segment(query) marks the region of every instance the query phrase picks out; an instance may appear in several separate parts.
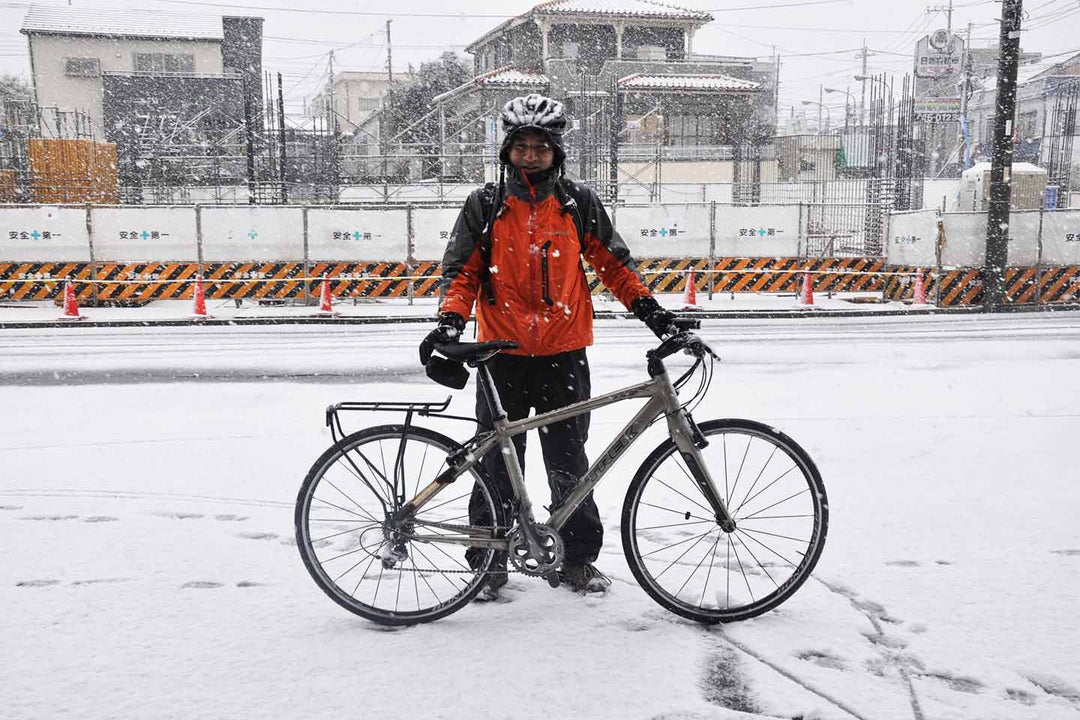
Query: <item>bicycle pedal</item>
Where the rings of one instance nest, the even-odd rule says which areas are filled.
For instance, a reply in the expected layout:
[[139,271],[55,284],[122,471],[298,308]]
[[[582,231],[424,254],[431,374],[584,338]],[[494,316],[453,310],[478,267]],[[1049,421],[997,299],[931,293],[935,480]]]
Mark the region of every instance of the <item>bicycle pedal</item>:
[[554,571],[547,574],[545,578],[550,586],[550,587],[554,588],[558,588],[561,584],[561,580],[557,571]]

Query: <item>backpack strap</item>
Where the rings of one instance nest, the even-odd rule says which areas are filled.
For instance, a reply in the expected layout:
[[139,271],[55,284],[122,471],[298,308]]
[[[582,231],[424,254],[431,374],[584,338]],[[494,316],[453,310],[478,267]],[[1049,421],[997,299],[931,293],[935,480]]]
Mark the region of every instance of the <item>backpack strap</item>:
[[485,222],[481,239],[481,249],[484,262],[481,271],[481,284],[489,305],[495,305],[495,300],[489,270],[491,263],[493,225],[501,210],[503,199],[499,185],[493,182],[487,182],[481,192],[480,197]]
[[585,228],[582,216],[582,204],[578,198],[584,198],[584,194],[574,182],[564,177],[560,177],[556,182],[554,192],[562,207],[561,214],[570,214],[578,233],[579,247],[579,254],[583,252],[585,241]]

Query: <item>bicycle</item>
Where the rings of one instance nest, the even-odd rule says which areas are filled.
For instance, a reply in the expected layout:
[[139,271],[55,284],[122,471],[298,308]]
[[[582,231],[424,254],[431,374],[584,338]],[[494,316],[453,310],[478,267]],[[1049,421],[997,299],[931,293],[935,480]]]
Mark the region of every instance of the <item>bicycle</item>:
[[[341,607],[379,624],[402,625],[438,620],[462,608],[476,596],[495,566],[497,553],[507,553],[512,572],[544,578],[556,587],[563,550],[559,529],[629,447],[656,421],[665,417],[670,437],[650,453],[631,480],[622,508],[621,531],[624,555],[638,584],[660,605],[681,616],[704,623],[740,621],[769,611],[790,597],[810,575],[822,551],[828,526],[827,496],[819,472],[806,452],[782,432],[754,421],[727,418],[696,423],[691,414],[711,383],[716,355],[696,335],[682,331],[646,353],[649,380],[559,409],[515,421],[507,420],[485,363],[499,352],[516,347],[513,342],[455,343],[436,348],[449,359],[474,367],[495,421],[462,443],[412,422],[418,416],[477,422],[474,418],[446,414],[451,398],[441,403],[344,402],[328,407],[325,417],[335,443],[317,459],[300,487],[295,514],[297,544],[304,563],[317,585]],[[544,523],[537,523],[511,440],[512,436],[632,398],[647,400]],[[370,427],[345,435],[339,416],[346,411],[403,411],[405,423]],[[497,448],[501,451],[516,498],[503,499],[478,460]],[[695,358],[691,367],[673,383],[662,361],[682,349]],[[688,401],[681,402],[677,392],[700,372],[699,385]]]

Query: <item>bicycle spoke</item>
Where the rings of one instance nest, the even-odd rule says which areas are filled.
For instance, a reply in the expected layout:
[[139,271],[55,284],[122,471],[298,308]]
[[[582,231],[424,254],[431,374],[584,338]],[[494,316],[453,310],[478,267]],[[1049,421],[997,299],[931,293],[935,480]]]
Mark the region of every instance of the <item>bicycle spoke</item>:
[[745,503],[746,499],[755,488],[768,467],[779,448],[774,444],[772,450],[766,461],[762,468],[759,472],[743,500],[744,501],[738,505],[740,506],[733,512],[737,512]]
[[701,535],[688,538],[650,552],[640,556],[643,558],[648,557],[662,551],[676,547],[692,540],[699,539],[711,533],[711,529]]
[[[346,575],[361,564],[363,562],[363,558],[362,558],[336,578],[333,579],[334,585]],[[376,556],[372,555],[368,561],[368,565],[357,584],[359,588],[359,582],[362,581],[374,560]]]
[[[381,541],[376,545],[370,546],[366,546],[362,544],[358,547],[335,556],[321,560],[322,564],[327,564],[341,558],[363,551],[369,551],[371,547],[379,547],[382,543]],[[371,556],[375,558],[375,555]]]
[[733,516],[743,507],[766,491],[782,479],[793,470],[797,469],[797,466],[793,466],[756,493],[753,497],[744,500],[739,506]]
[[[342,535],[357,532],[358,528],[351,528],[334,534],[317,539],[312,539],[311,541],[313,545],[323,542]],[[361,527],[371,527],[374,525],[369,523],[368,525]]]
[[[375,483],[367,479],[359,468],[351,459],[344,455],[346,459],[345,469],[368,488],[379,501],[383,508],[387,508],[387,501],[383,494],[376,489]],[[370,465],[365,456],[355,449],[349,452],[356,452]],[[330,483],[328,478],[325,475],[323,479]]]
[[[755,542],[779,558],[793,568],[798,567],[798,563],[794,563],[769,546],[764,544],[764,543],[751,535],[747,534],[746,537]],[[803,555],[801,551],[795,550],[799,555]],[[739,529],[735,532],[743,532],[743,529]],[[743,541],[744,547],[747,544]]]
[[781,515],[759,516],[756,512],[754,515],[740,518],[740,523],[750,520],[760,521],[761,520],[790,519],[812,518],[816,516],[812,513],[788,515]]
[[[312,497],[312,502],[319,502],[334,508],[361,518],[363,517],[360,513],[356,513],[348,509],[335,504],[321,498],[316,498]],[[381,522],[369,512],[361,506],[357,504],[357,507],[364,511],[365,518],[377,523]]]
[[425,512],[429,512],[453,502],[460,500],[467,496],[471,495],[472,491],[471,488],[469,491],[459,496],[447,500],[437,505],[424,508],[419,512],[413,517],[418,517]]
[[[691,572],[690,574],[679,589],[674,595],[677,597],[682,593],[686,586],[699,569],[704,562],[706,558],[710,555],[710,551],[707,549],[705,553],[701,559]],[[713,548],[715,548],[719,541],[720,535],[718,534],[716,539],[713,544]]]
[[757,530],[746,528],[736,528],[739,530],[749,533],[767,535],[773,537],[784,539],[803,544],[807,542],[804,538],[797,538],[781,534],[761,530]]
[[723,461],[725,488],[725,492],[726,504],[730,499],[730,493],[728,490],[728,466],[726,442],[727,433],[722,434]]
[[753,443],[754,436],[748,436],[748,440],[746,448],[744,452],[734,484],[731,489],[731,493],[727,496],[726,505],[730,507],[730,502],[731,498],[736,492],[746,460],[752,441]]
[[[323,480],[335,490],[353,504],[371,519],[375,519],[366,508],[357,501],[351,496],[336,485],[329,478],[324,476]],[[353,512],[320,498],[313,497],[311,501],[315,502],[316,500],[346,512]]]
[[759,567],[776,587],[779,588],[779,584],[773,579],[767,568],[756,556],[744,540],[742,543],[745,550],[752,557]]
[[716,551],[718,547],[720,536],[719,534],[716,541],[713,546],[712,555],[704,586],[703,586],[701,598],[699,601],[699,607],[703,607],[712,569],[715,563]]
[[701,536],[691,545],[686,549],[674,560],[658,574],[653,577],[656,581],[673,566],[677,563],[687,554],[706,536],[712,532],[706,533]]
[[[669,485],[657,476],[653,476],[660,484],[674,492],[703,510],[710,513],[712,512],[709,508],[701,504],[679,491]],[[693,481],[692,477],[683,469],[684,474]],[[675,464],[682,469],[678,462]]]
[[744,518],[740,518],[739,520],[754,518],[758,513],[767,511],[781,504],[810,491],[809,486],[799,491],[756,512]]
[[756,602],[756,599],[754,595],[747,576],[746,571],[739,556],[737,546],[732,542],[731,548],[734,553],[749,594],[750,594],[752,601]]
[[[423,550],[417,547],[416,550],[432,567],[433,571],[437,573],[444,578],[447,582],[453,586],[456,575],[452,575],[443,570],[439,569]],[[463,587],[468,587],[469,582],[465,581]],[[437,546],[432,545],[437,549],[442,550]],[[448,554],[447,557],[451,557]],[[452,556],[450,559],[453,560]]]
[[696,525],[704,523],[715,523],[716,520],[704,519],[693,522],[676,523],[637,528],[638,531],[644,531],[651,530],[674,527],[686,527],[692,525]]
[[[649,507],[664,511],[673,513],[684,517],[686,512],[682,511],[660,506],[648,502],[640,501],[639,506]],[[702,518],[695,515],[691,515],[692,518],[713,522],[714,520],[708,518]]]

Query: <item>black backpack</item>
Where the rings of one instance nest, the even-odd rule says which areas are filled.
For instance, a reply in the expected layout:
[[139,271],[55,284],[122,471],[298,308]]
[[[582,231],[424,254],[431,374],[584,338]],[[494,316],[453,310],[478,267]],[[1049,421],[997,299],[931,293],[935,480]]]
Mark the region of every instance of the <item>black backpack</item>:
[[[481,190],[480,195],[485,223],[481,244],[484,262],[481,278],[481,285],[486,293],[488,305],[494,305],[495,300],[488,269],[491,263],[493,225],[495,221],[501,213],[505,199],[505,189],[501,190],[499,184],[489,181]],[[561,214],[570,214],[576,228],[579,242],[579,255],[583,251],[585,239],[585,228],[580,209],[587,196],[587,190],[565,177],[559,177],[554,188],[554,195],[562,207]]]

